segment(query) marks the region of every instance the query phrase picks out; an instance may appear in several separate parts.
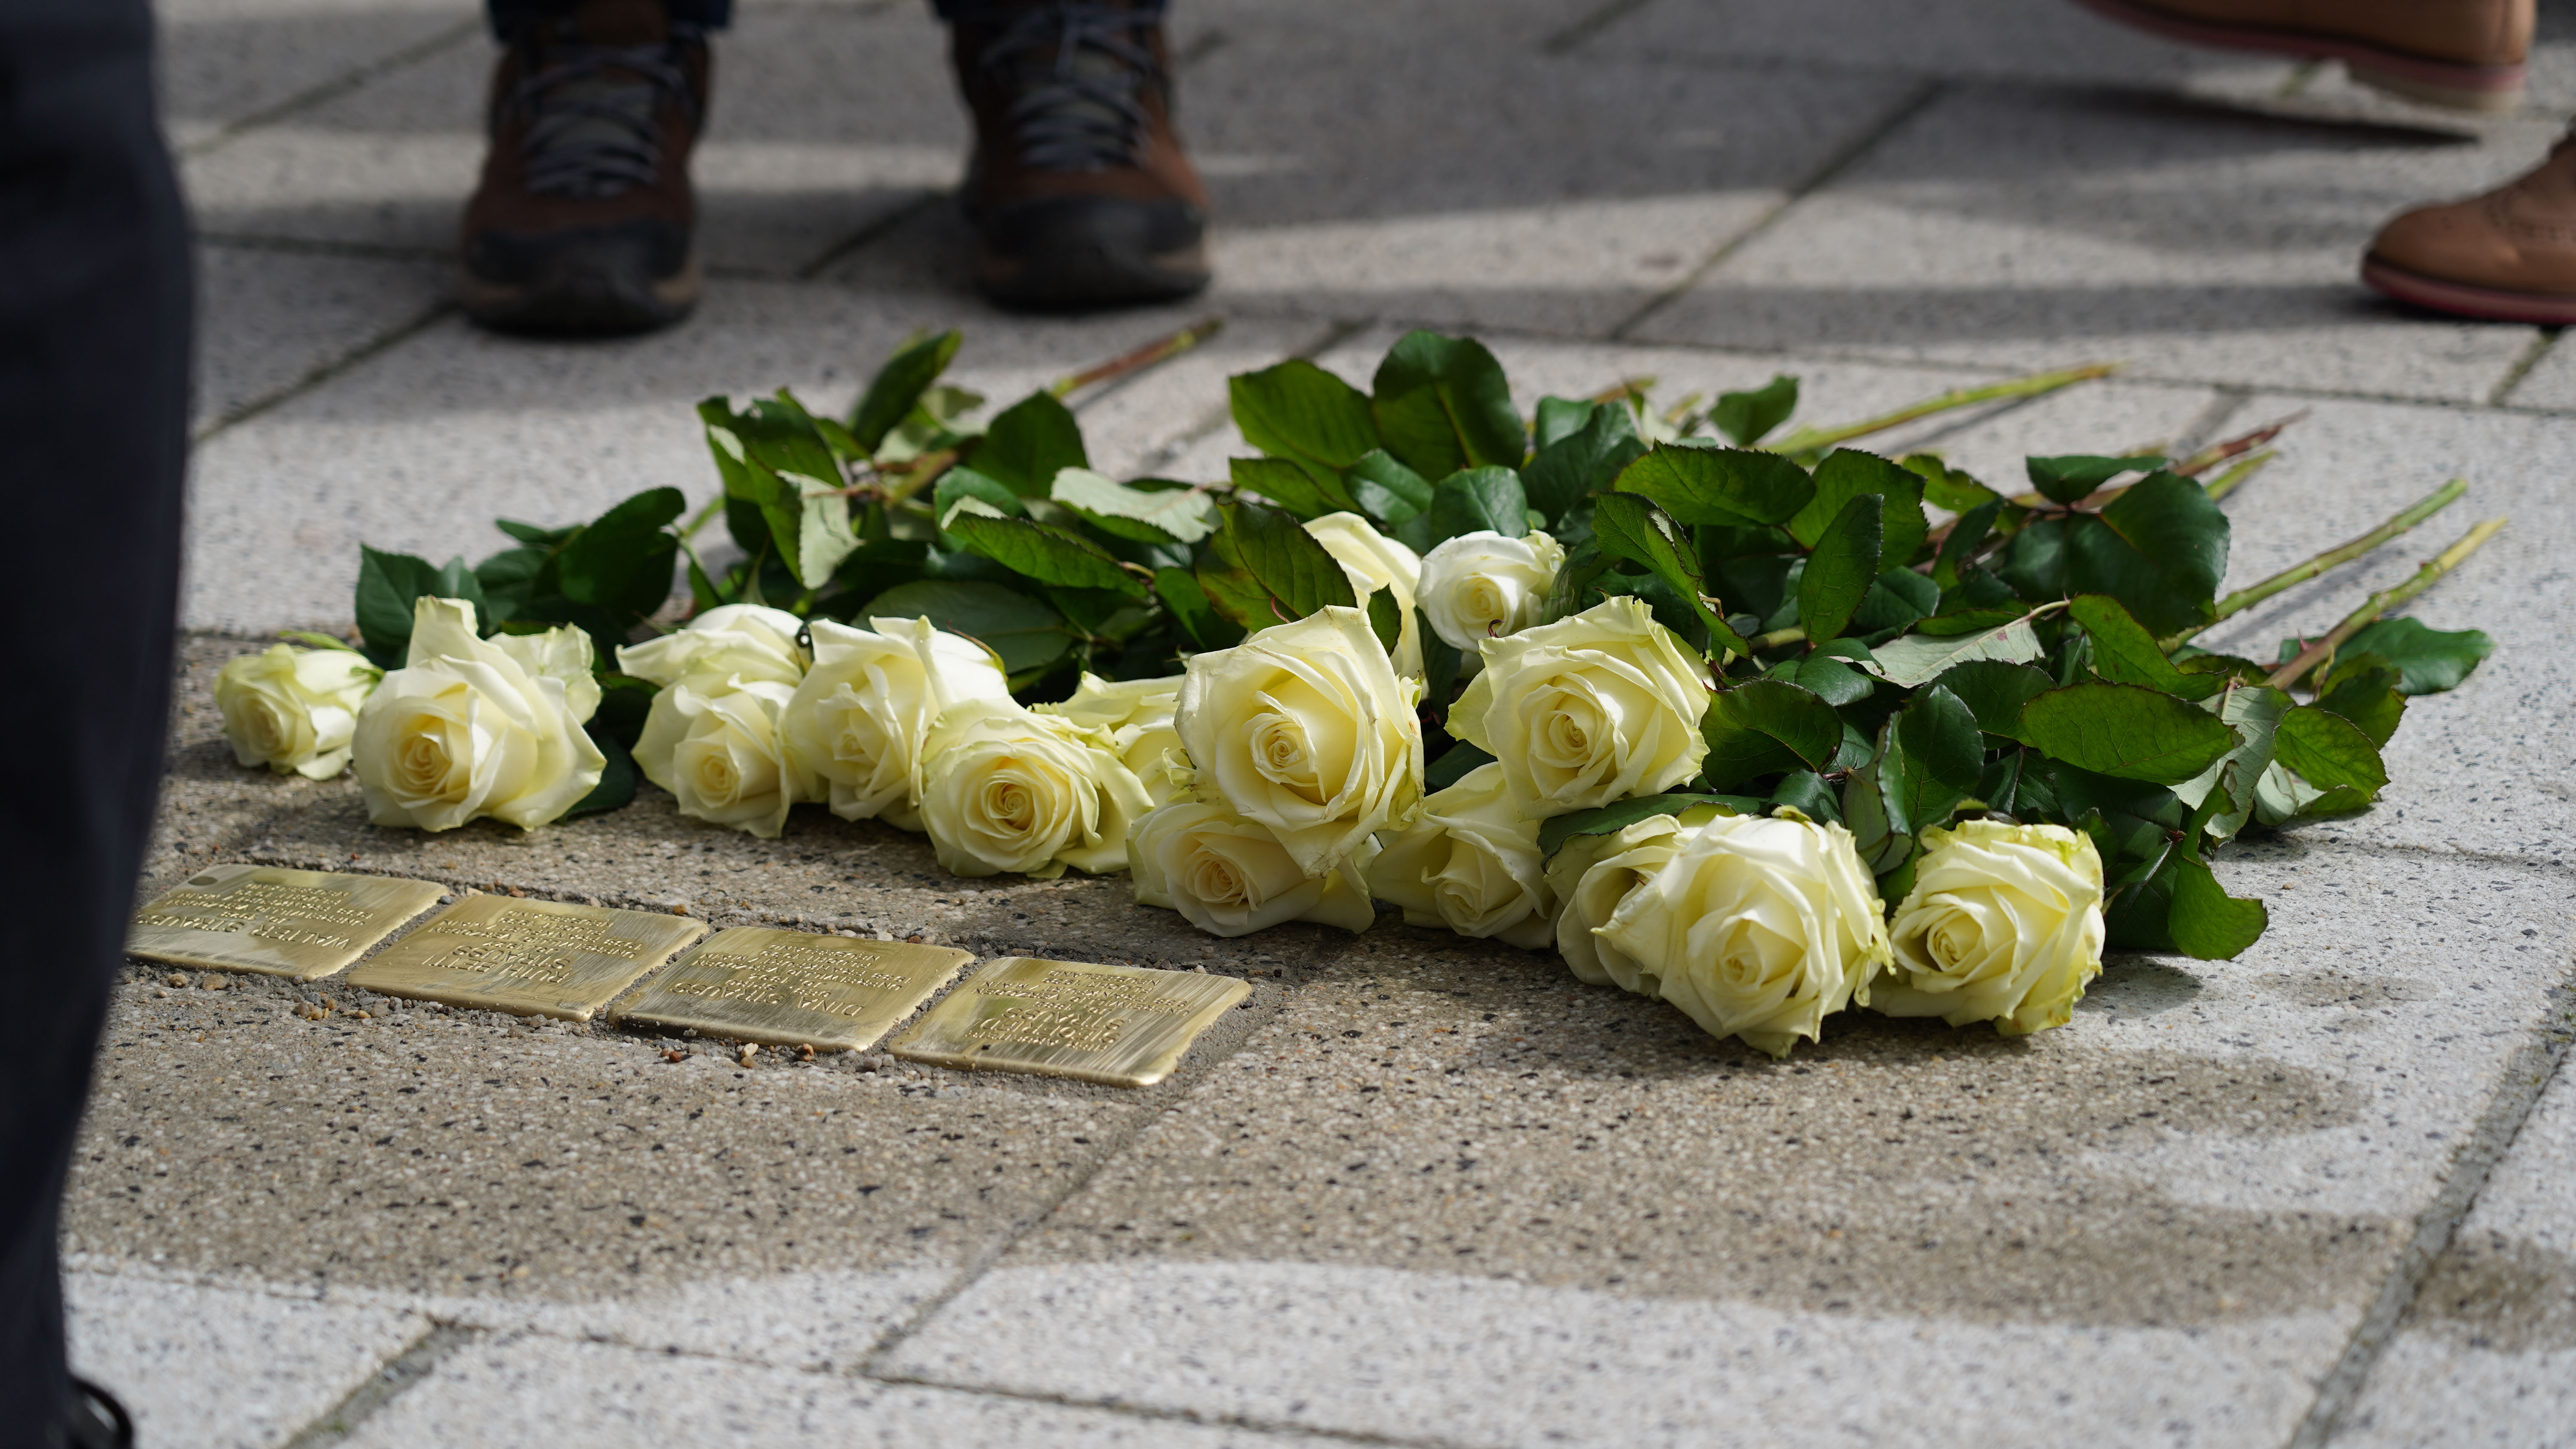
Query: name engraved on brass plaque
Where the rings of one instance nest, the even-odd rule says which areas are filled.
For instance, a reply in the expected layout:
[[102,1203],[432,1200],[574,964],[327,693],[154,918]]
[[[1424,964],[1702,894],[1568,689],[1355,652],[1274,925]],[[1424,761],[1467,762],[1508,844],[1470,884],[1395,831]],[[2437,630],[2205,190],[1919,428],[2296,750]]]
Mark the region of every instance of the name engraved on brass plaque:
[[126,954],[144,960],[313,980],[346,968],[404,924],[437,903],[445,888],[426,881],[231,864],[211,867],[139,910],[130,929]]
[[701,922],[650,913],[483,894],[461,900],[349,975],[349,985],[381,993],[472,1008],[586,1021],[633,982],[705,933]]
[[1148,1086],[1170,1074],[1197,1036],[1251,992],[1250,983],[1233,978],[1111,965],[1007,957],[988,964],[908,1031],[889,1049],[900,1058],[958,1068],[1007,1070],[1064,1076],[1111,1085]]
[[705,1035],[778,1045],[809,1045],[824,1050],[865,1050],[912,1013],[974,960],[970,952],[948,948],[815,935],[771,928],[736,927],[721,932],[685,954],[614,1015],[617,1021],[674,1029],[693,1028]]

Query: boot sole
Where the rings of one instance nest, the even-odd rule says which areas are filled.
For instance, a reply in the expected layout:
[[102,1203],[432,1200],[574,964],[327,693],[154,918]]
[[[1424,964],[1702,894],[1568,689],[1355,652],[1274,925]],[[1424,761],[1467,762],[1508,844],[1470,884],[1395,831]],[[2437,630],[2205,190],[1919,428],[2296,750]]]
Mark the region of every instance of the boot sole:
[[692,311],[702,291],[702,272],[694,247],[680,270],[668,278],[647,278],[616,269],[569,268],[528,284],[495,283],[460,269],[457,296],[470,319],[495,331],[554,336],[617,336],[652,331],[682,321]]
[[2344,62],[2354,80],[2410,99],[2449,108],[2481,112],[2511,111],[2523,104],[2527,65],[2482,65],[2433,59],[2355,40],[2313,34],[2186,19],[2120,0],[2073,0],[2079,6],[2112,21],[2189,44]]
[[2552,326],[2576,325],[2576,296],[2523,293],[2447,281],[2399,267],[2371,255],[2363,261],[2361,276],[2365,284],[2396,301],[2428,310],[2485,320]]
[[1210,283],[1201,220],[1171,207],[1097,199],[1065,198],[982,215],[969,203],[966,216],[978,235],[973,277],[979,290],[1000,306],[1029,311],[1076,311],[1170,302],[1199,293]]

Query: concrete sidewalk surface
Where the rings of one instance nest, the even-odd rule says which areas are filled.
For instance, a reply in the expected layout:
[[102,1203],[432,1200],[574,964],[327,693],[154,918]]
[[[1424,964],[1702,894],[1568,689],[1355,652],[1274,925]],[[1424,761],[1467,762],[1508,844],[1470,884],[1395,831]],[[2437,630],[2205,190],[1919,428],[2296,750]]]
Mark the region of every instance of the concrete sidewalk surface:
[[[1162,1085],[1137,1091],[843,1057],[744,1066],[714,1045],[133,966],[115,1008],[65,1223],[77,1363],[134,1405],[146,1445],[1595,1445],[2576,1445],[2576,885],[2576,496],[2576,358],[2552,331],[2441,320],[2378,304],[2352,280],[2360,248],[2395,209],[2478,189],[2534,163],[2576,104],[2576,5],[2545,3],[2530,105],[2475,123],[2375,97],[2334,70],[2187,51],[2108,27],[2063,0],[1177,0],[1182,120],[1216,193],[1216,291],[1196,304],[1085,319],[1004,316],[972,297],[951,202],[965,143],[933,21],[911,0],[750,0],[718,47],[717,104],[699,165],[709,296],[683,328],[617,343],[536,343],[474,332],[445,301],[455,214],[472,179],[489,45],[458,0],[168,0],[164,84],[198,226],[206,311],[179,706],[147,891],[224,860],[404,874],[476,890],[1237,976],[1256,988]],[[1422,324],[1484,337],[1530,402],[1650,375],[1672,396],[1802,376],[1807,421],[1838,420],[2041,365],[2125,361],[2117,379],[1891,436],[2003,481],[2026,454],[2190,447],[2298,412],[2278,462],[2231,498],[2234,588],[2356,534],[2454,475],[2512,528],[2411,612],[2499,643],[2466,688],[2412,705],[2376,811],[2232,850],[2221,878],[2271,903],[2272,932],[2233,963],[2118,956],[2067,1029],[2024,1040],[1854,1014],[1786,1063],[1710,1041],[1665,1005],[1579,984],[1551,957],[1394,926],[1209,940],[1105,878],[956,880],[918,837],[803,810],[774,842],[680,818],[666,795],[526,836],[486,823],[436,837],[368,826],[353,782],[280,779],[233,764],[207,692],[215,668],[289,627],[347,628],[359,542],[443,558],[501,547],[493,516],[568,523],[649,485],[714,490],[691,405],[781,387],[844,407],[874,363],[916,327],[964,328],[957,380],[1000,401],[1212,312],[1228,324],[1210,345],[1081,403],[1103,469],[1216,479],[1236,452],[1223,378],[1294,353],[1359,379],[1397,332]],[[2325,625],[2457,534],[2450,515],[2421,538],[2234,619],[2213,643],[2251,654]]]

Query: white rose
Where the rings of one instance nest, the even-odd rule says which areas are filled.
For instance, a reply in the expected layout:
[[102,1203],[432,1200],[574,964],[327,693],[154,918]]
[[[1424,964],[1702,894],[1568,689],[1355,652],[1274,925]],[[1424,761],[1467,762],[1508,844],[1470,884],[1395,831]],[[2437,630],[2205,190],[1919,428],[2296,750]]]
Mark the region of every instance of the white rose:
[[815,657],[780,716],[786,754],[801,799],[827,801],[833,813],[847,820],[880,817],[904,829],[920,829],[917,803],[922,785],[922,747],[943,711],[965,700],[1010,698],[1007,676],[989,649],[974,640],[939,630],[927,619],[872,619],[873,631],[822,620],[810,625]]
[[1491,638],[1510,635],[1534,623],[1565,559],[1565,548],[1545,532],[1533,532],[1518,540],[1489,530],[1458,535],[1437,545],[1422,559],[1417,592],[1424,614],[1435,633],[1473,663],[1481,643]]
[[1357,609],[1332,607],[1299,622],[1264,629],[1234,648],[1200,653],[1189,659],[1175,718],[1203,796],[1221,800],[1238,816],[1269,826],[1305,876],[1319,876],[1356,852],[1377,831],[1403,822],[1420,798],[1423,757],[1413,689],[1399,680],[1364,616]]
[[1891,927],[1893,966],[1871,989],[1870,1007],[1894,1016],[1942,1016],[1952,1027],[1991,1019],[2000,1033],[2016,1035],[2065,1025],[2089,982],[2099,973],[2105,937],[2102,866],[2090,836],[2063,827],[1968,820],[1950,829],[1927,829],[1914,887],[1896,912]]
[[235,658],[221,667],[213,686],[213,696],[238,762],[245,766],[264,765],[278,773],[294,772],[319,781],[338,775],[349,762],[358,709],[375,686],[379,672],[355,651],[332,649],[299,650],[280,643],[260,653]]
[[1389,590],[1401,616],[1401,634],[1390,659],[1397,674],[1417,678],[1425,673],[1416,603],[1423,559],[1406,545],[1383,535],[1361,515],[1342,511],[1306,522],[1303,526],[1342,567],[1364,611],[1370,594]]
[[1857,999],[1868,1003],[1871,976],[1891,959],[1887,929],[1871,878],[1860,865],[1850,833],[1841,826],[1793,818],[1717,817],[1696,830],[1660,871],[1621,900],[1596,938],[1632,958],[1641,972],[1659,978],[1661,993],[1716,1037],[1736,1036],[1776,1057],[1785,1057],[1797,1038],[1817,1039],[1822,1019]]
[[633,753],[638,767],[649,780],[673,794],[683,815],[738,828],[766,840],[779,837],[797,793],[779,730],[779,718],[795,691],[777,681],[735,678],[717,681],[695,674],[657,693]]
[[[419,598],[406,666],[388,674],[359,709],[352,743],[355,769],[374,824],[446,830],[487,815],[528,830],[552,822],[597,788],[607,761],[582,728],[588,711],[577,709],[565,680],[544,670],[570,658],[587,665],[591,643],[580,630],[567,628],[533,636],[476,637],[474,608],[463,600]],[[595,708],[596,685],[587,694]]]
[[1412,825],[1387,841],[1368,872],[1373,894],[1402,908],[1408,925],[1442,926],[1469,937],[1498,939],[1530,950],[1546,946],[1554,936],[1553,911],[1537,843],[1538,823],[1524,818],[1514,804],[1499,765],[1489,763],[1468,773],[1452,786],[1427,797]]
[[972,700],[954,707],[944,716],[928,742],[920,812],[941,864],[954,875],[985,876],[1011,871],[1049,879],[1069,867],[1104,874],[1126,866],[1129,830],[1151,806],[1143,786],[1112,751],[1107,735],[1056,717],[1036,714],[1006,700]]
[[1630,894],[1652,879],[1702,825],[1722,812],[1715,806],[1697,806],[1676,815],[1655,815],[1614,832],[1574,836],[1547,863],[1545,881],[1558,910],[1554,931],[1557,947],[1575,976],[1589,984],[1612,985],[1645,996],[1662,996],[1661,979],[1599,933]]
[[1063,717],[1083,727],[1107,731],[1118,756],[1139,779],[1156,807],[1189,796],[1194,777],[1174,722],[1182,675],[1113,683],[1085,672],[1073,696],[1061,703],[1034,705],[1035,712]]
[[1157,807],[1134,824],[1127,843],[1135,898],[1138,904],[1176,910],[1197,928],[1220,937],[1238,937],[1289,921],[1312,921],[1360,933],[1374,923],[1375,911],[1365,881],[1372,844],[1321,877],[1307,878],[1267,826],[1233,816],[1220,807],[1191,801],[1178,801]]
[[1536,818],[1558,815],[1674,788],[1698,774],[1708,748],[1700,726],[1713,692],[1700,661],[1633,596],[1615,596],[1577,615],[1483,644],[1485,670],[1465,689],[1450,716],[1450,733],[1485,750],[1503,765],[1522,808]]
[[621,646],[617,652],[621,672],[667,687],[693,675],[796,684],[809,664],[807,652],[795,642],[805,623],[792,613],[757,605],[737,604],[707,610],[673,633],[635,645]]

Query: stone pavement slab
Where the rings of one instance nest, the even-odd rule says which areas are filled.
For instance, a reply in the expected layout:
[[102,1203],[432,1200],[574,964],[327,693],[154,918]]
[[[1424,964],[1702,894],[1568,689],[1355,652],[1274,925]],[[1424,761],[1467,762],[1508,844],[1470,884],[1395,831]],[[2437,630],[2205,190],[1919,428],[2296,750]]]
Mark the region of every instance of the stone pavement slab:
[[169,0],[153,7],[161,34],[160,86],[166,125],[181,148],[204,146],[227,132],[375,69],[464,44],[480,29],[478,13],[450,0]]
[[266,1291],[206,1287],[164,1278],[73,1271],[64,1282],[74,1370],[113,1386],[136,1420],[139,1442],[201,1449],[275,1449],[375,1374],[383,1361],[401,1353],[432,1328],[425,1315],[395,1307],[324,1302]]
[[196,409],[200,427],[228,422],[279,398],[364,349],[396,337],[446,306],[450,277],[443,265],[415,259],[370,257],[211,244],[198,249],[201,344],[197,370]]

